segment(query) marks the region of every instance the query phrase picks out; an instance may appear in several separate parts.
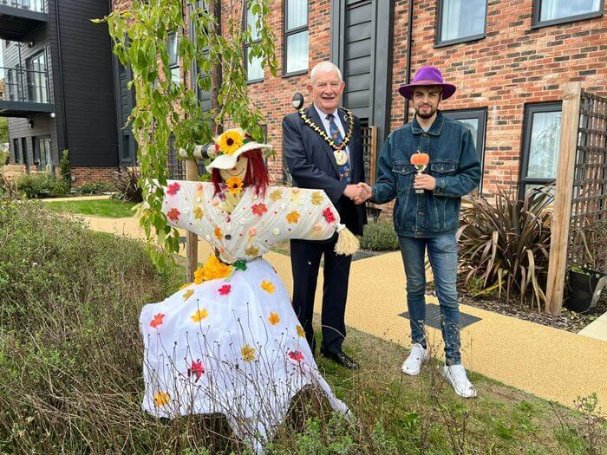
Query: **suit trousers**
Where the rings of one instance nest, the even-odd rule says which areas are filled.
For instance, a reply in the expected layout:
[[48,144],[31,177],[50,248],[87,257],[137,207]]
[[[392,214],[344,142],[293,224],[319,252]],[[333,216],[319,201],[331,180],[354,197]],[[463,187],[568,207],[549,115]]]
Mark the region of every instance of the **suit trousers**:
[[293,292],[293,306],[301,324],[305,331],[307,340],[314,354],[316,343],[312,323],[315,295],[321,257],[324,257],[323,276],[324,280],[321,319],[322,329],[322,351],[329,352],[339,352],[346,334],[344,318],[347,298],[349,274],[352,256],[346,255],[338,255],[333,251],[337,240],[337,235],[328,242],[320,242],[301,240],[291,240],[290,245],[292,270],[294,283]]

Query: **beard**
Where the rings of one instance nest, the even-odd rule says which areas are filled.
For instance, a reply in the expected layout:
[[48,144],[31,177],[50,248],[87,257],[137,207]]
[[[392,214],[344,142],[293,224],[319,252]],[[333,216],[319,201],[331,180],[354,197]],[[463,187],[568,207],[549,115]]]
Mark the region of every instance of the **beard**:
[[416,112],[415,110],[417,116],[423,119],[429,119],[433,117],[437,110],[437,108],[433,108],[426,112],[421,112],[420,110],[416,109]]

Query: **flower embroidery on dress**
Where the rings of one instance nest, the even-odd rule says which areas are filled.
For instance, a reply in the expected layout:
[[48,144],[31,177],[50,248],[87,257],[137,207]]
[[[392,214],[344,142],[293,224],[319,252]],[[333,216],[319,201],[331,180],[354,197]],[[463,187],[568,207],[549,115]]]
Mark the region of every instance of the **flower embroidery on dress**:
[[271,312],[269,315],[268,320],[271,325],[275,325],[279,324],[280,320],[280,317],[278,313],[276,312]]
[[305,331],[301,325],[297,325],[296,328],[297,335],[301,338],[305,337]]
[[322,213],[327,223],[331,223],[335,222],[336,219],[333,213],[329,207],[327,207]]
[[179,183],[178,182],[174,182],[168,186],[167,193],[168,195],[173,196],[177,194],[177,193],[180,189],[181,188]]
[[227,284],[225,284],[218,289],[218,293],[221,295],[228,295],[231,291],[231,285]]
[[270,294],[274,293],[275,289],[275,287],[273,283],[269,281],[265,280],[262,280],[261,284],[260,282],[260,287],[265,291]]
[[200,207],[195,207],[194,212],[195,219],[199,219],[203,218],[204,214],[203,209]]
[[191,316],[191,320],[196,323],[197,323],[208,317],[208,312],[207,310],[203,308],[203,309],[197,311]]
[[286,219],[289,224],[294,224],[298,223],[300,216],[299,212],[297,211],[293,211],[288,214],[287,213]]
[[205,372],[205,369],[203,364],[201,360],[199,358],[197,361],[193,361],[188,369],[188,377],[195,376],[195,382],[197,382]]
[[192,289],[188,289],[183,295],[183,299],[186,300],[187,300],[194,294],[194,290]]
[[295,361],[297,362],[302,362],[300,361],[304,360],[304,356],[302,352],[298,350],[294,350],[296,351],[292,351],[288,352],[288,355],[290,359]]
[[176,208],[171,208],[167,213],[167,218],[174,222],[178,221],[180,216],[180,211]]
[[157,328],[163,324],[163,320],[165,316],[165,314],[161,313],[157,313],[154,317],[150,323],[150,326],[154,328]]
[[319,192],[321,191],[316,191],[314,192],[313,192],[311,197],[311,201],[313,205],[319,205],[323,202],[324,198],[323,193]]
[[157,407],[166,406],[170,401],[170,396],[167,392],[157,391],[154,395],[154,405]]
[[251,246],[245,249],[245,255],[249,256],[250,257],[258,257],[260,252],[258,248],[254,246]]
[[255,360],[256,356],[256,349],[251,346],[252,345],[246,344],[241,348],[241,353],[243,361],[249,362]]
[[283,194],[282,190],[276,189],[270,193],[269,197],[271,201],[275,202],[281,199]]
[[217,239],[220,240],[223,238],[223,234],[221,229],[218,225],[214,230],[214,234]]
[[258,204],[254,204],[251,208],[253,213],[261,217],[262,215],[268,211],[267,206],[263,203],[259,203]]

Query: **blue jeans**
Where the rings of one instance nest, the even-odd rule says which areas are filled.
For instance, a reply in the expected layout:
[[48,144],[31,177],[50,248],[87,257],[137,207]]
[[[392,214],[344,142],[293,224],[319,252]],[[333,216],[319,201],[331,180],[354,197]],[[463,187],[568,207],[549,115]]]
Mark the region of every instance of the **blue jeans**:
[[404,264],[406,279],[407,300],[412,336],[412,343],[418,343],[427,348],[424,326],[426,315],[425,291],[426,286],[425,269],[425,251],[427,250],[434,277],[435,286],[440,306],[441,316],[441,328],[445,347],[446,361],[447,365],[456,365],[461,363],[460,346],[460,315],[458,307],[458,297],[456,285],[457,275],[457,244],[454,233],[431,238],[421,238],[399,237],[399,242]]

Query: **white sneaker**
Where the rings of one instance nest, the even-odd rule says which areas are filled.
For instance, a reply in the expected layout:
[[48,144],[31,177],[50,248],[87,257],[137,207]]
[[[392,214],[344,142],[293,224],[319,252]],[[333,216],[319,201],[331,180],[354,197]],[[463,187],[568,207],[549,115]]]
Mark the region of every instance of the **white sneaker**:
[[419,374],[421,369],[422,364],[428,360],[429,358],[428,350],[424,348],[421,344],[415,343],[412,347],[411,351],[409,355],[402,365],[402,372],[408,375],[414,376]]
[[468,379],[465,368],[461,365],[443,366],[443,375],[451,384],[458,395],[465,398],[472,398],[477,396],[477,391]]

